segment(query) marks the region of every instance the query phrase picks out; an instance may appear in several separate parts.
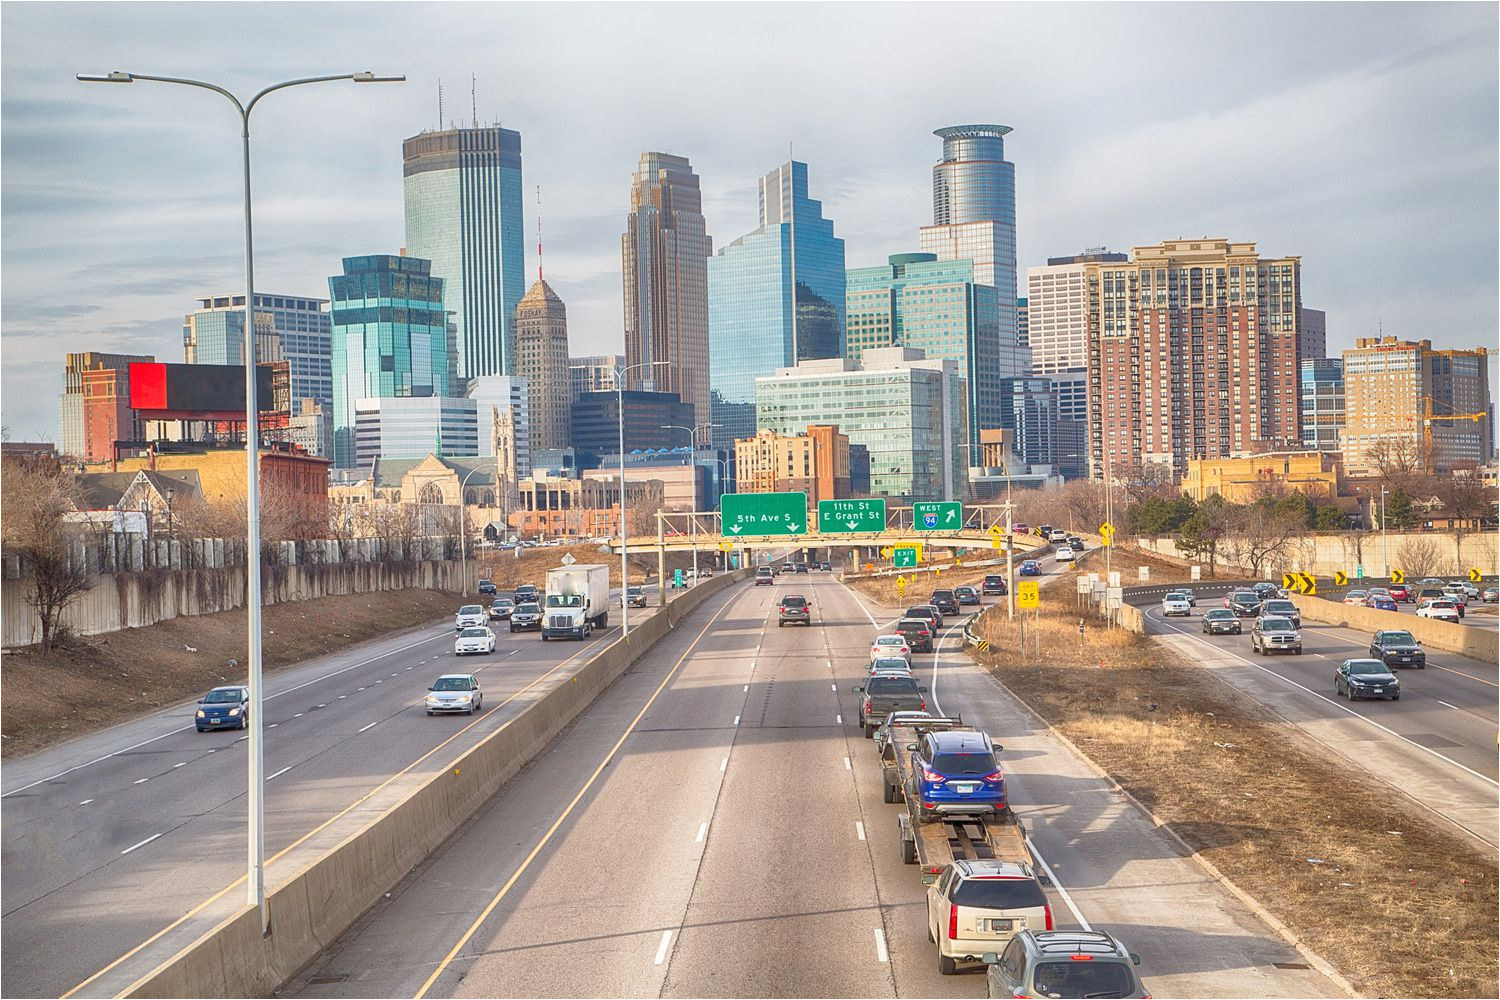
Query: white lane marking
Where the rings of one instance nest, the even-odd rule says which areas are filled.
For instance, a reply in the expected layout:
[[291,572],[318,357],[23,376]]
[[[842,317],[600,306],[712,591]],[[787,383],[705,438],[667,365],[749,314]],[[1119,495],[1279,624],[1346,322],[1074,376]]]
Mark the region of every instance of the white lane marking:
[[836,724],[842,726],[842,718],[841,714],[836,714]]
[[146,782],[150,780],[148,776],[148,778],[142,778],[137,780],[133,782],[134,785],[138,785]]
[[663,931],[663,935],[655,957],[654,964],[661,965],[664,961],[673,933],[671,930]]
[[880,963],[888,963],[889,957],[884,933],[882,928],[874,928],[874,930],[877,958]]
[[120,852],[122,856],[131,852],[157,839],[164,834],[158,833]]
[[79,806],[83,806],[91,803],[95,800],[91,798],[82,801],[78,803]]
[[294,718],[298,718],[303,717],[304,713],[297,713],[292,717]]
[[841,580],[836,580],[854,599],[857,604],[866,615],[872,626],[880,627],[880,624],[869,610],[856,592]]
[[283,768],[270,775],[266,778],[266,782],[272,780],[291,770],[294,765]]
[[695,838],[695,843],[702,843],[708,830],[708,823],[705,822],[701,824],[699,829]]
[[843,760],[846,770],[852,770],[852,763],[850,758],[847,756],[843,758]]
[[173,769],[179,768],[187,765],[188,762],[180,762],[173,765]]
[[357,730],[357,733],[362,733],[378,724],[378,720],[377,722],[373,722]]
[[326,708],[326,703],[318,704],[317,708],[322,709],[322,708]]
[[1145,613],[1146,618],[1170,628],[1191,640],[1202,644],[1222,654],[1230,656],[1283,682],[1299,689],[1378,729],[1431,755],[1493,785],[1500,787],[1500,782],[1480,773],[1377,722],[1371,718],[1276,672],[1228,649],[1205,641],[1192,633],[1151,615],[1149,608]]
[[280,725],[277,723],[272,723],[266,728],[271,729],[276,728]]
[[1461,711],[1458,706],[1449,703],[1440,699],[1435,699],[1441,704],[1452,709],[1459,710]]
[[348,695],[340,695],[339,697],[338,695],[338,700],[343,700],[348,697],[346,696]]
[[375,682],[377,685],[383,683],[383,679],[377,679]]
[[407,671],[413,670],[413,666],[409,666],[404,669]]
[[938,678],[938,669],[941,658],[943,647],[955,630],[960,630],[962,626],[956,625],[948,628],[934,647],[933,655],[932,680],[928,694],[933,704],[938,710],[938,717],[945,717],[941,704],[937,696]]
[[837,685],[831,683],[830,685],[831,691],[835,692],[836,694],[837,690]]
[[389,677],[394,678],[398,676],[398,673],[392,673]]
[[359,687],[356,693],[366,690],[366,687]]
[[249,739],[249,735],[245,735],[240,737],[235,741],[236,743],[245,741]]
[[729,761],[729,757],[724,757],[721,761],[721,765],[720,769],[722,773],[727,769],[727,765]]
[[1031,838],[1027,836],[1025,841],[1033,856],[1040,865],[1050,881],[1082,929],[1086,931],[1092,931],[1092,927],[1084,917],[1073,899],[1064,886],[1059,882],[1050,866],[1037,849]]
[[865,830],[861,821],[856,821],[855,825],[858,838],[861,842],[866,840]]
[[513,656],[517,654],[520,650],[513,650],[508,653],[507,652],[507,656]]
[[750,686],[746,685],[742,689],[744,693],[748,693],[749,687]]
[[737,727],[739,725],[741,717],[739,715],[735,715],[733,725]]

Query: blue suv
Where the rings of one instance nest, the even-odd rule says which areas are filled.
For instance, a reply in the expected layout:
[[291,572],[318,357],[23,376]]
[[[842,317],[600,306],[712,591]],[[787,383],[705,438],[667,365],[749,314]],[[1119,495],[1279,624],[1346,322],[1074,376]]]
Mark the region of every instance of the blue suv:
[[948,815],[1001,817],[1007,807],[1004,773],[994,755],[1004,748],[991,742],[987,734],[970,730],[925,733],[921,742],[908,746],[912,751],[910,787],[906,791],[908,800],[916,805],[920,822],[932,822]]

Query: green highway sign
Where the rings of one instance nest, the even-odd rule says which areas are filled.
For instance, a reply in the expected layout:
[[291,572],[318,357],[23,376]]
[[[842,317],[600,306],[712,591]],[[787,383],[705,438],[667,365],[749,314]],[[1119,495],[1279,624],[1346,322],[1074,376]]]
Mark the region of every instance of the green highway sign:
[[868,499],[820,500],[818,504],[818,531],[824,533],[880,532],[886,528],[886,511],[884,498]]
[[893,566],[896,568],[911,568],[917,566],[917,549],[909,547],[902,547],[893,549]]
[[912,504],[913,528],[919,531],[958,531],[962,526],[962,504],[958,502],[921,502]]
[[802,535],[807,532],[807,499],[805,491],[784,493],[735,493],[723,495],[721,499],[721,517],[722,531],[725,537],[752,537]]

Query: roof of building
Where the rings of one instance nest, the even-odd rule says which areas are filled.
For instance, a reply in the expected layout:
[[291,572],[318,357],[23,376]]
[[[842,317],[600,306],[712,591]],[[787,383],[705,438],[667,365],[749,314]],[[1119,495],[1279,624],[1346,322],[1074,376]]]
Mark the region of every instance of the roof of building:
[[136,479],[137,472],[82,473],[76,478],[81,488],[80,510],[105,510],[116,506],[125,492]]
[[471,483],[483,485],[493,484],[495,480],[495,459],[488,456],[450,457],[430,454],[420,459],[394,459],[376,458],[372,461],[371,476],[377,488],[398,487],[408,473],[425,463],[435,462],[453,472],[461,481],[472,473]]
[[541,301],[562,303],[561,299],[548,283],[539,278],[519,301],[517,306],[534,304]]

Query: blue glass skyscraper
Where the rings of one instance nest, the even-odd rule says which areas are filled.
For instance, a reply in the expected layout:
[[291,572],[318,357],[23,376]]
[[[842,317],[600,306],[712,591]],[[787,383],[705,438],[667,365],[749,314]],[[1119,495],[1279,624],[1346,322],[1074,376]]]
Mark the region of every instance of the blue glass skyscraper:
[[714,431],[715,447],[728,447],[733,440],[755,434],[755,379],[803,360],[842,357],[845,337],[845,242],[834,235],[833,222],[822,217],[821,203],[807,196],[807,164],[791,160],[762,177],[759,184],[759,228],[720,249],[708,262],[708,279],[711,419],[722,426]]
[[403,142],[406,251],[411,255],[431,261],[431,275],[444,281],[446,297],[457,331],[454,372],[461,379],[514,372],[514,313],[525,290],[521,139],[518,131],[491,126],[424,132]]

